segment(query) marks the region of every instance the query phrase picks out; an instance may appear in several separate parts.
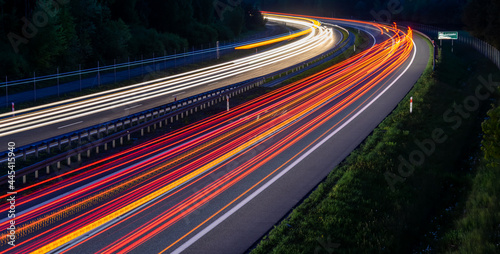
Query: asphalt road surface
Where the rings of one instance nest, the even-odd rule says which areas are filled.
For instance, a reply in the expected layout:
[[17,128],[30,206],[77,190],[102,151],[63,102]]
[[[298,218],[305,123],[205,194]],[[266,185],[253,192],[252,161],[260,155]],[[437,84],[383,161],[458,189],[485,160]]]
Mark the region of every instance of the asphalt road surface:
[[[83,173],[21,198],[17,201],[20,207],[18,219],[19,245],[10,248],[2,237],[0,253],[22,253],[37,250],[70,253],[244,253],[284,216],[368,135],[394,108],[414,85],[427,65],[430,49],[424,39],[414,34],[412,41],[408,31],[385,30],[370,24],[330,20],[325,22],[358,28],[371,34],[372,48],[317,75],[287,86],[223,113],[111,157],[92,166],[79,169]],[[7,226],[8,220],[0,220],[0,227]],[[8,211],[6,206],[0,206],[1,213]]]

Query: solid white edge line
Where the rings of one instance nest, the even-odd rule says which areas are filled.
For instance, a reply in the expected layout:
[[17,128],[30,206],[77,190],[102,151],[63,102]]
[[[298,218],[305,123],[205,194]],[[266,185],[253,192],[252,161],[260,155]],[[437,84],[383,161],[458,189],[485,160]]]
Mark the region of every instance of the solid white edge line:
[[400,79],[407,71],[413,63],[417,52],[417,49],[414,41],[413,40],[414,49],[414,53],[411,61],[403,72],[387,87],[378,95],[364,107],[333,132],[323,139],[313,147],[301,156],[277,175],[234,207],[187,241],[179,247],[172,252],[172,254],[180,253],[185,250],[221,223],[262,192],[284,175],[318,148],[335,135],[356,118],[362,113],[376,101]]

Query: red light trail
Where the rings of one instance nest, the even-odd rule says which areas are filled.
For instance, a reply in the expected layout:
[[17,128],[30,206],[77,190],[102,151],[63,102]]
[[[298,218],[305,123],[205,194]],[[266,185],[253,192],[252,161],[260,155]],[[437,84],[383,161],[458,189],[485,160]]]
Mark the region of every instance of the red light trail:
[[[378,27],[382,33],[392,34],[390,38],[359,54],[316,74],[278,89],[231,109],[139,145],[66,174],[81,172],[83,173],[55,183],[56,177],[41,182],[54,184],[17,199],[18,206],[39,200],[46,200],[58,191],[90,181],[87,185],[42,204],[16,217],[18,244],[14,247],[7,246],[7,234],[2,234],[0,240],[1,253],[45,253],[71,242],[103,225],[108,226],[65,250],[69,252],[74,248],[137,218],[160,203],[168,200],[198,182],[214,178],[201,189],[179,201],[144,224],[108,244],[99,253],[129,252],[156,236],[212,200],[256,171],[265,170],[264,164],[286,152],[291,146],[307,139],[308,135],[341,114],[351,114],[354,103],[367,100],[381,88],[386,80],[395,74],[409,58],[414,46],[411,28],[406,33],[394,27],[366,22],[359,23]],[[182,237],[165,247],[165,252],[243,196],[242,193]],[[256,184],[244,191],[245,194],[286,165],[288,161],[269,173]],[[242,163],[235,163],[247,154],[256,154]],[[0,228],[7,228],[9,221],[0,223]],[[0,211],[4,212],[8,209],[7,205],[2,205]],[[18,191],[29,191],[34,185]],[[253,149],[260,146],[262,151],[257,152]],[[236,165],[228,171],[223,170],[232,165]]]

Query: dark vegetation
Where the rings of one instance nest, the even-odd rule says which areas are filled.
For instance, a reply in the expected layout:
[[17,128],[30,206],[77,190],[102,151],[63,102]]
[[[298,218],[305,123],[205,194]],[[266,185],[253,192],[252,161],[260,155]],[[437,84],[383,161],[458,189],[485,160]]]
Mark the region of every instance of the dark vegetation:
[[474,35],[481,39],[485,40],[497,48],[500,48],[500,2],[495,0],[379,0],[375,1],[363,0],[348,1],[340,0],[316,0],[312,1],[294,0],[256,0],[263,10],[317,15],[331,17],[366,19],[367,20],[379,20],[391,22],[400,20],[416,22],[431,25],[435,25],[452,29],[460,29],[464,27]]
[[343,18],[354,18],[372,20],[376,18],[371,12],[378,14],[385,10],[389,12],[390,16],[388,21],[397,20],[413,21],[428,24],[461,24],[461,13],[468,0],[379,0],[375,1],[363,0],[348,1],[340,0],[316,0],[312,1],[294,0],[260,0],[260,7],[266,10],[273,10],[285,12],[307,13],[331,17],[331,16]]
[[232,0],[233,6],[224,1],[202,0],[85,0],[0,0],[0,76],[8,75],[10,79],[30,77],[35,70],[40,75],[46,73],[53,74],[56,67],[60,67],[61,72],[78,69],[78,65],[95,67],[98,60],[103,64],[112,64],[114,60],[140,59],[141,55],[151,56],[155,52],[159,55],[166,53],[182,52],[184,48],[226,40],[234,39],[246,31],[261,29],[265,23],[262,17],[252,4]]
[[437,246],[442,253],[500,253],[500,184],[500,144],[500,107],[498,103],[487,113],[487,118],[482,125],[483,136],[481,144],[482,155],[480,156],[478,164],[474,169],[475,175],[471,175],[467,180],[471,186],[469,191],[464,200],[459,203],[463,210],[463,214],[457,215],[447,230],[441,234],[443,240]]

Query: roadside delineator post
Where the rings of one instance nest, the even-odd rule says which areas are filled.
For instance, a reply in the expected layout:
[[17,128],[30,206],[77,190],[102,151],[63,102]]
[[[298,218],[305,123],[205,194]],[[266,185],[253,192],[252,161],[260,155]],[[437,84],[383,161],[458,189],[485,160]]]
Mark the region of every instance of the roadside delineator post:
[[411,97],[410,100],[410,113],[412,113],[413,103],[413,97]]

